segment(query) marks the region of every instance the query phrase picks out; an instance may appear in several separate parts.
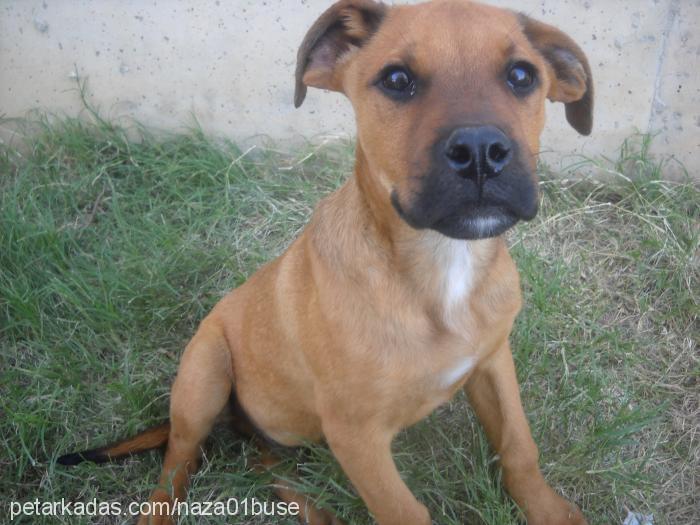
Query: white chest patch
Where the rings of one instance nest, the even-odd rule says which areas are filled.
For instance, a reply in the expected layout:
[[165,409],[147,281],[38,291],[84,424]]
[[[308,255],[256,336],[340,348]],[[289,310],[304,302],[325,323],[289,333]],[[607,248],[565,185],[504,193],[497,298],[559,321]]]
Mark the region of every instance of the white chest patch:
[[453,367],[443,371],[440,377],[440,384],[442,388],[450,388],[458,382],[473,368],[476,363],[476,357],[466,357],[459,359]]
[[445,310],[449,312],[453,307],[466,299],[472,287],[473,275],[473,259],[469,244],[465,241],[446,239],[439,248],[439,263],[443,270],[443,282],[442,284]]

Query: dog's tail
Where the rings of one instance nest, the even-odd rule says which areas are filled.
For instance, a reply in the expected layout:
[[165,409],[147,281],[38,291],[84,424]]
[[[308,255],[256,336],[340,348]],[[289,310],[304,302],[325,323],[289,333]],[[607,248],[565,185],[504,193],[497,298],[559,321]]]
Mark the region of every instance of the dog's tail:
[[66,454],[58,458],[57,462],[62,465],[69,466],[73,466],[85,461],[97,463],[102,463],[116,460],[123,457],[161,447],[167,444],[170,428],[170,421],[164,423],[145,430],[137,435],[112,444],[104,447]]

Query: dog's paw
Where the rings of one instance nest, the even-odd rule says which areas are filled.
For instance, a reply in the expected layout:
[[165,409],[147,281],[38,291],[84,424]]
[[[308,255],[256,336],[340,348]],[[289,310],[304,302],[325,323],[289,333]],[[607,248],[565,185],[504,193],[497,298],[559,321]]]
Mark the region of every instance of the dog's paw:
[[526,513],[528,525],[589,525],[582,513],[577,506],[552,492],[552,493],[531,508]]
[[151,495],[148,504],[149,512],[142,512],[137,521],[137,525],[174,525],[177,521],[170,515],[175,505],[167,492],[160,489],[155,489]]
[[175,521],[173,520],[171,516],[159,515],[150,515],[142,514],[138,520],[137,525],[174,525]]
[[301,525],[346,525],[345,522],[338,518],[335,514],[328,510],[312,506],[308,506],[303,514],[299,516],[299,521]]

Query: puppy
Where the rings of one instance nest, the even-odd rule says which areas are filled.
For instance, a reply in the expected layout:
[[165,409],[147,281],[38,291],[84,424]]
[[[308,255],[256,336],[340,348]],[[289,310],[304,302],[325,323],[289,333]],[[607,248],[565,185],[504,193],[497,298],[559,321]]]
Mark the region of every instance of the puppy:
[[[505,487],[532,525],[585,524],[583,514],[549,487],[538,468],[538,453],[522,408],[508,337],[521,304],[518,276],[502,235],[519,221],[533,219],[538,207],[536,164],[547,99],[565,104],[567,121],[582,135],[591,132],[593,101],[592,75],[585,54],[565,33],[521,14],[464,0],[436,0],[425,4],[391,7],[369,0],[340,0],[323,13],[307,33],[297,56],[295,106],[301,106],[309,86],[345,93],[352,104],[358,122],[355,171],[341,188],[319,203],[309,224],[283,255],[264,266],[244,284],[223,298],[203,321],[185,351],[171,393],[169,423],[112,446],[65,456],[60,463],[106,460],[168,443],[160,484],[150,501],[168,503],[185,499],[188,480],[200,459],[200,448],[216,420],[234,399],[238,423],[257,436],[267,467],[276,461],[267,442],[293,446],[324,439],[379,525],[430,525],[429,511],[408,490],[391,457],[391,441],[400,430],[422,419],[463,387],[500,460]],[[301,520],[315,524],[339,522],[330,512],[315,508],[304,497],[279,484],[278,493],[284,500],[302,502]],[[166,506],[141,517],[141,523],[166,523],[174,517]]]

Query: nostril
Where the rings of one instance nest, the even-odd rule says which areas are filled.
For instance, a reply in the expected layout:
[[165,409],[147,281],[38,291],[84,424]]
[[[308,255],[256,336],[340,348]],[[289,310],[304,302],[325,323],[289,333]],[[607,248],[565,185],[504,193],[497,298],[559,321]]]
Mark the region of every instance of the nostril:
[[465,167],[469,165],[472,161],[472,154],[469,148],[465,146],[461,145],[457,145],[450,147],[446,153],[449,159],[456,165]]
[[505,162],[509,156],[510,150],[508,147],[499,142],[497,142],[490,145],[487,151],[488,160],[495,164],[499,165]]
[[473,126],[454,129],[445,143],[442,150],[443,160],[447,161],[448,167],[462,177],[475,179],[481,186],[486,178],[496,176],[502,173],[512,158],[514,153],[510,139],[500,130],[492,126]]

